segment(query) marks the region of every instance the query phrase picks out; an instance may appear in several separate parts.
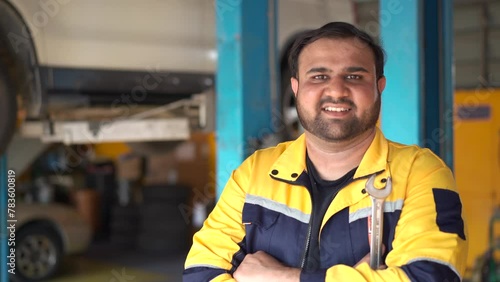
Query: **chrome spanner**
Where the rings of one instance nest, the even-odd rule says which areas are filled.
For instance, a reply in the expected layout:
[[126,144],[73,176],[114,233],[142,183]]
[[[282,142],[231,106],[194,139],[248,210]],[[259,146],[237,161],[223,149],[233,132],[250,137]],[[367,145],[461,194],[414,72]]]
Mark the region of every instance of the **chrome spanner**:
[[391,179],[389,176],[386,181],[386,185],[383,189],[379,189],[375,188],[373,184],[375,179],[376,174],[373,174],[366,183],[365,190],[370,196],[372,200],[372,213],[370,245],[370,267],[376,271],[381,265],[382,249],[383,223],[383,215],[385,198],[391,193],[392,189],[392,184]]

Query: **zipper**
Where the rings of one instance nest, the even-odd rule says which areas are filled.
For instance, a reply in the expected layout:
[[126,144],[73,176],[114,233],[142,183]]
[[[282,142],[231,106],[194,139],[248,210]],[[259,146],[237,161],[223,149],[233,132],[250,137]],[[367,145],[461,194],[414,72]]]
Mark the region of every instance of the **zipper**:
[[[308,254],[309,250],[312,232],[312,226],[314,219],[314,214],[315,216],[314,209],[314,202],[313,194],[310,190],[310,189],[307,189],[309,193],[311,202],[311,214],[308,226],[308,231],[306,239],[306,243],[303,256],[302,259],[301,265],[301,269],[304,269]],[[313,183],[311,183],[311,186],[316,185]],[[311,189],[314,189],[312,186]],[[311,182],[313,181],[311,178]]]
[[[308,227],[308,231],[306,239],[306,243],[301,263],[301,269],[304,269],[306,262],[310,246],[312,231],[312,226],[314,219],[314,205],[315,203],[314,198],[314,194],[312,190],[316,189],[315,186],[316,185],[315,181],[312,176],[308,173],[309,179],[309,186],[305,187],[309,194],[311,203],[311,214]],[[307,159],[306,162],[307,171],[312,171],[310,167],[309,166]]]
[[310,245],[312,229],[312,217],[313,217],[312,215],[309,223],[308,230],[308,231],[304,253],[301,264],[301,269],[304,269],[305,264],[306,260],[306,259]]
[[[301,269],[304,269],[307,259],[310,246],[312,230],[312,226],[313,220],[315,217],[314,203],[314,199],[312,193],[308,189],[311,199],[311,204],[312,208],[310,222],[309,220],[308,232],[305,249],[301,264]],[[343,185],[339,187],[335,193],[331,195],[330,200],[330,201],[323,203],[327,205],[326,210],[328,207],[339,192],[341,190],[355,180],[351,179],[350,180],[343,184]],[[320,241],[321,227],[320,225],[320,231],[318,234],[318,246],[319,248]],[[321,211],[325,208],[321,207]],[[310,185],[316,185],[316,183],[312,184]],[[325,214],[323,214],[324,218]],[[321,225],[321,221],[320,224]]]

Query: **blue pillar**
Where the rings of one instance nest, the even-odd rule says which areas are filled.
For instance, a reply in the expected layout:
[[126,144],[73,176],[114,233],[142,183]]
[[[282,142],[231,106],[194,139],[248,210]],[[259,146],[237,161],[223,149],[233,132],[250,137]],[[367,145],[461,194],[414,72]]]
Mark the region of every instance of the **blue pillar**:
[[441,104],[443,105],[440,117],[442,122],[442,126],[444,130],[444,137],[443,142],[441,142],[439,154],[451,169],[454,169],[454,114],[454,95],[455,81],[452,70],[453,66],[454,35],[453,28],[453,0],[444,0],[442,1],[436,1],[440,4],[439,11],[440,21],[438,25],[441,31],[441,42],[440,46],[441,68],[442,79],[440,81],[440,89],[442,92],[443,99]]
[[251,145],[251,140],[260,139],[273,131],[271,112],[271,105],[272,93],[276,94],[276,89],[272,89],[272,71],[275,67],[275,39],[276,5],[275,1],[261,0],[215,0],[216,18],[218,58],[218,64],[216,80],[216,107],[217,177],[217,197],[219,197],[231,173],[255,149]]
[[7,160],[6,155],[2,155],[4,156],[0,156],[0,217],[0,229],[1,227],[0,236],[0,254],[1,258],[0,261],[5,262],[1,264],[0,271],[0,281],[8,282],[9,277],[7,272],[8,268],[6,261],[8,253],[7,251],[8,247],[7,244],[8,240],[7,219],[7,189],[8,191],[7,182]]
[[436,0],[408,1],[380,0],[380,22],[382,41],[388,57],[385,70],[387,81],[387,86],[382,96],[383,101],[381,118],[383,131],[389,139],[406,144],[416,144],[431,149],[453,169],[453,103],[452,60],[453,43],[452,14],[453,5],[452,0],[434,1]]
[[383,132],[389,139],[406,144],[419,144],[423,136],[422,121],[422,100],[421,96],[422,90],[421,78],[422,54],[422,23],[420,15],[420,1],[406,1],[380,0],[380,25],[382,42],[387,55],[387,59],[385,67],[385,75],[387,79],[387,86],[382,95],[382,102],[381,123]]

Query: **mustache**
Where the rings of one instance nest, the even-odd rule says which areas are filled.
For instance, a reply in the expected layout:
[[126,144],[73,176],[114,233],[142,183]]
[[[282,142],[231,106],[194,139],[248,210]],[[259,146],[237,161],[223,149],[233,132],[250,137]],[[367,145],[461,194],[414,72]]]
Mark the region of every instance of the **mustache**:
[[353,101],[345,97],[343,97],[336,99],[327,96],[327,97],[322,98],[319,102],[320,104],[321,105],[325,103],[340,104],[345,104],[353,108],[357,107],[356,106]]

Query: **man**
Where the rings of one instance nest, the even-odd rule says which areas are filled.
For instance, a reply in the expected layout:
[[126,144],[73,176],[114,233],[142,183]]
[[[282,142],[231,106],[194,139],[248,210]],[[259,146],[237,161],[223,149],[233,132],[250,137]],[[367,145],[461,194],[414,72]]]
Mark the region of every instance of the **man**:
[[[185,264],[184,281],[435,281],[460,281],[465,269],[467,244],[460,200],[452,174],[445,164],[428,149],[398,144],[387,140],[376,126],[381,104],[381,94],[386,84],[383,71],[384,52],[369,35],[346,23],[335,22],[303,34],[295,43],[291,50],[289,60],[292,73],[291,84],[296,97],[298,115],[306,132],[296,140],[280,144],[275,147],[258,151],[248,158],[231,176],[216,207],[200,231],[196,234]],[[371,199],[365,189],[367,179],[375,174],[375,188],[382,189],[392,181],[392,192],[386,199],[384,207],[383,244],[383,266],[373,271],[369,265],[369,224],[371,217]]]

